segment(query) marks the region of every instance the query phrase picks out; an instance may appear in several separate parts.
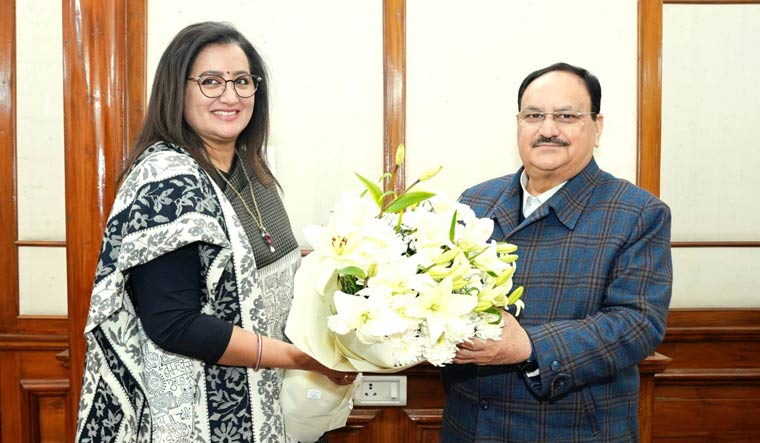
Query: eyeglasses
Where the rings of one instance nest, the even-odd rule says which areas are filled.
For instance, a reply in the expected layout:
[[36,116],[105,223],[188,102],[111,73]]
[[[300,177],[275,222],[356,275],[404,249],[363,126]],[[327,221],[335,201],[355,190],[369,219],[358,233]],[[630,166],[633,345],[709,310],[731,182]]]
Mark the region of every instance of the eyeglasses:
[[538,124],[542,123],[547,115],[552,115],[555,122],[559,124],[568,125],[575,124],[579,122],[583,116],[590,115],[596,115],[596,112],[559,111],[551,112],[543,112],[531,110],[526,110],[518,113],[517,118],[522,122],[528,124]]
[[209,98],[218,98],[224,94],[228,82],[232,82],[236,94],[241,98],[248,98],[253,96],[257,90],[258,86],[263,79],[257,75],[247,74],[240,75],[231,80],[227,80],[217,75],[209,74],[186,78],[192,80],[198,84],[203,95]]

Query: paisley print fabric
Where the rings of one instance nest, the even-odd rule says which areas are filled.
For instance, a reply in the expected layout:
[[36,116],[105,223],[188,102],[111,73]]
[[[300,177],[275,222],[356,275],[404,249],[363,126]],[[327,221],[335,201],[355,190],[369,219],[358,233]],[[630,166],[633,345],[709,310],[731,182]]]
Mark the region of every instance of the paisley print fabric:
[[79,443],[115,442],[210,443],[285,442],[279,398],[282,376],[280,370],[264,369],[255,372],[251,369],[207,364],[201,361],[162,350],[146,336],[126,290],[129,269],[187,244],[198,243],[202,266],[202,311],[249,330],[282,339],[282,330],[292,297],[292,280],[300,259],[297,249],[263,269],[258,271],[248,239],[234,210],[222,192],[191,156],[180,147],[159,143],[149,148],[134,165],[118,192],[104,234],[85,332],[87,349],[76,436]]

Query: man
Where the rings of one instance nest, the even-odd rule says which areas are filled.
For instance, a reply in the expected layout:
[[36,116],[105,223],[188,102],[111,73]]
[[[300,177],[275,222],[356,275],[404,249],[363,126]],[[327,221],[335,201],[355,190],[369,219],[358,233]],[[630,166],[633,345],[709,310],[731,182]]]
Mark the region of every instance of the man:
[[477,341],[461,344],[454,363],[441,373],[446,394],[442,433],[442,442],[638,442],[637,410],[639,382],[637,363],[653,352],[663,339],[671,291],[670,214],[668,207],[648,192],[599,169],[592,155],[601,135],[604,119],[600,112],[601,88],[596,77],[583,69],[562,62],[528,74],[518,91],[518,148],[524,166],[514,174],[491,180],[467,190],[460,198],[480,216],[494,219],[494,239],[518,244],[520,258],[514,281],[524,287],[526,308],[519,321],[507,314],[501,341]]

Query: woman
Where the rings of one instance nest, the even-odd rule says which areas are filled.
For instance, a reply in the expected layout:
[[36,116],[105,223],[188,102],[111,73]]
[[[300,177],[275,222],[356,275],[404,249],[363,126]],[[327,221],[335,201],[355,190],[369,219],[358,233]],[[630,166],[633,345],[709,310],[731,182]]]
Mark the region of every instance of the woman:
[[77,430],[77,442],[285,441],[285,433],[279,401],[283,367],[318,371],[340,384],[350,383],[354,377],[329,370],[285,340],[283,332],[292,297],[293,277],[301,256],[279,195],[277,183],[264,160],[269,123],[266,72],[260,56],[249,42],[229,24],[209,22],[188,26],[174,38],[159,61],[144,126],[130,155],[105,231],[85,333],[88,345]]

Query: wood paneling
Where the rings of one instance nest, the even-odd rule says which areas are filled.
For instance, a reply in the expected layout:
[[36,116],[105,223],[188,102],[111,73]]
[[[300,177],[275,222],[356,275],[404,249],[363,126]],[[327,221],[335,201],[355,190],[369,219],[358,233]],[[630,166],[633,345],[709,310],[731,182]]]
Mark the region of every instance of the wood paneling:
[[64,443],[72,440],[67,437],[70,425],[68,371],[56,358],[57,354],[67,346],[67,340],[48,336],[31,336],[23,338],[5,334],[0,336],[0,424],[0,442],[35,442]]
[[51,350],[65,348],[68,344],[68,335],[40,334],[0,334],[0,351],[5,350]]
[[639,0],[638,11],[638,83],[637,125],[638,135],[637,154],[638,158],[637,167],[637,184],[657,196],[659,195],[660,181],[661,113],[661,85],[662,75],[661,71],[662,35],[662,0]]
[[664,373],[657,380],[657,400],[655,404],[655,437],[657,442],[760,442],[760,421],[757,416],[760,409],[760,368],[750,370],[723,371],[710,373],[704,370],[694,371],[675,370]]
[[15,240],[14,245],[18,247],[20,246],[23,247],[65,247],[66,245],[65,241],[58,241],[48,240],[44,241],[32,240]]
[[[21,434],[21,401],[18,387],[20,378],[20,363],[19,353],[0,350],[0,442],[8,442],[19,441]],[[4,337],[0,335],[0,344]]]
[[439,408],[435,409],[405,409],[406,419],[404,423],[406,430],[405,441],[409,442],[428,443],[438,443],[440,439],[442,415],[442,409]]
[[22,379],[20,383],[22,392],[21,410],[22,414],[22,434],[25,442],[33,443],[40,442],[58,442],[67,433],[69,393],[69,379],[65,379]]
[[[329,433],[330,443],[359,441],[370,443],[392,441],[421,443],[436,442],[440,441],[444,395],[438,369],[430,365],[423,364],[401,372],[407,376],[407,398],[408,404],[404,407],[395,407],[373,408],[357,407],[353,410],[345,428],[335,430]],[[648,443],[652,441],[655,374],[662,372],[672,359],[656,353],[639,364],[639,368],[641,376],[640,401],[638,410],[642,443]]]
[[81,383],[85,344],[82,336],[102,233],[115,193],[115,181],[121,168],[124,155],[139,125],[144,107],[145,73],[146,0],[117,0],[105,2],[97,0],[65,0],[63,6],[64,81],[64,125],[66,168],[66,210],[69,328],[70,332],[71,408],[76,411]]
[[444,395],[438,368],[427,364],[423,364],[406,370],[401,373],[407,377],[407,405],[403,407],[355,407],[345,428],[330,432],[329,442],[349,442],[355,436],[361,436],[360,442],[384,442],[388,441],[409,442],[438,441],[440,433],[441,417]]
[[[398,144],[405,142],[406,104],[406,37],[405,33],[406,17],[405,0],[383,0],[383,45],[384,89],[384,134],[383,147],[384,172],[393,173],[396,168],[395,160]],[[405,189],[405,169],[403,165],[396,172],[393,182],[386,184],[386,190],[394,189],[399,194]]]
[[698,309],[680,309],[671,311],[664,343],[657,350],[673,358],[667,370],[656,376],[653,432],[654,440],[659,443],[682,442],[760,442],[760,423],[757,419],[757,412],[760,408],[760,309],[741,310],[737,309],[702,310]]
[[[706,370],[715,374],[722,374],[730,378],[738,375],[737,370],[750,369],[760,369],[760,310],[753,309],[749,310],[729,309],[717,310],[681,309],[671,311],[664,343],[657,350],[674,359],[667,371],[668,377],[678,370],[694,370],[697,375]],[[680,371],[681,376],[690,372]]]
[[380,410],[375,408],[355,408],[352,412],[347,422],[346,426],[338,430],[331,432],[329,436],[329,443],[362,443],[370,441],[370,433],[372,428],[377,428],[372,424],[379,422],[378,417]]
[[16,190],[15,153],[16,149],[15,118],[15,38],[16,33],[15,22],[15,0],[0,0],[0,8],[3,12],[0,16],[0,306],[0,332],[13,332],[15,328],[15,318],[18,312],[18,262],[17,251],[13,242],[17,239],[17,222],[15,198]]
[[648,443],[652,442],[653,427],[653,412],[655,400],[654,395],[655,375],[664,371],[673,359],[658,353],[656,353],[639,364],[640,377],[639,402],[637,412],[639,424],[640,443]]

